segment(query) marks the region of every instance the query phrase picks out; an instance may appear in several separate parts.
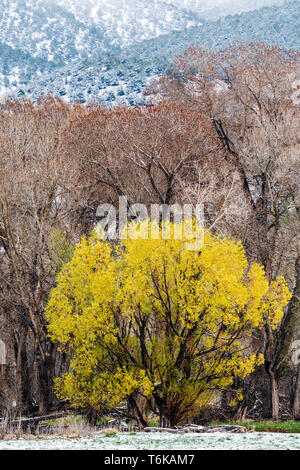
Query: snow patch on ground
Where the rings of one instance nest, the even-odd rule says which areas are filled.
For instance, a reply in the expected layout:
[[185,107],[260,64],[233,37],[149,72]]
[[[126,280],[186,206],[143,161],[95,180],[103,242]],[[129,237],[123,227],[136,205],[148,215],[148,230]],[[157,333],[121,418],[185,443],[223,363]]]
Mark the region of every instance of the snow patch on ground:
[[70,440],[55,439],[49,440],[28,441],[24,440],[12,441],[0,441],[0,450],[212,450],[300,450],[300,434],[262,433],[232,434],[225,433],[205,434],[196,434],[176,435],[165,433],[138,433],[134,435],[127,433],[121,433],[113,437],[105,437],[101,432],[94,436],[95,437]]

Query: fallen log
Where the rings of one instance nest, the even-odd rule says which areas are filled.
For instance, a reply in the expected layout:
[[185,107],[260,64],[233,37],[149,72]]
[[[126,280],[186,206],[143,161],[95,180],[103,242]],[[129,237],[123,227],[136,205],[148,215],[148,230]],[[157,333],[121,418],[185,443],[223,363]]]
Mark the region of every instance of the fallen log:
[[166,428],[150,427],[146,427],[142,430],[145,432],[159,432],[176,433],[185,433],[189,431],[185,428],[180,429]]
[[143,432],[161,432],[181,434],[186,433],[215,433],[219,432],[234,433],[244,433],[248,431],[244,426],[225,425],[210,427],[199,426],[191,425],[193,426],[188,426],[180,428],[181,427],[175,428],[168,428],[152,427],[148,427],[144,428]]
[[244,433],[248,432],[247,428],[243,426],[233,425],[221,425],[219,426],[212,427],[206,428],[208,429],[204,432],[211,433],[221,432],[238,433]]

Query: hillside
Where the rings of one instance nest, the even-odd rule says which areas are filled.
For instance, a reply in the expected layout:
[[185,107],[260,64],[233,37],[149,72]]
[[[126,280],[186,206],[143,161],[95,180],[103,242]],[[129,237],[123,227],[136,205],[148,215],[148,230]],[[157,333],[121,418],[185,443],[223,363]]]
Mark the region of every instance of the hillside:
[[[12,96],[36,98],[40,93],[50,93],[81,102],[103,101],[109,103],[139,103],[143,101],[143,89],[157,75],[166,71],[172,62],[172,57],[179,54],[191,45],[196,44],[208,47],[222,47],[231,42],[253,40],[257,39],[285,47],[300,48],[300,0],[290,0],[281,5],[266,6],[257,10],[222,17],[224,10],[217,10],[221,18],[215,21],[201,20],[201,3],[185,1],[185,9],[177,9],[176,0],[171,2],[155,1],[151,10],[145,0],[132,0],[128,3],[118,0],[114,2],[105,0],[101,7],[100,16],[97,0],[89,0],[80,11],[71,1],[53,0],[46,8],[42,0],[34,1],[35,9],[28,11],[28,2],[18,0],[10,3],[0,21],[1,26],[0,90]],[[228,5],[228,11],[233,11],[237,4],[232,0]],[[202,10],[203,16],[211,14]],[[193,11],[188,9],[193,3]],[[177,17],[177,23],[171,20]],[[55,36],[52,28],[55,24]],[[266,1],[258,4],[271,3]]]

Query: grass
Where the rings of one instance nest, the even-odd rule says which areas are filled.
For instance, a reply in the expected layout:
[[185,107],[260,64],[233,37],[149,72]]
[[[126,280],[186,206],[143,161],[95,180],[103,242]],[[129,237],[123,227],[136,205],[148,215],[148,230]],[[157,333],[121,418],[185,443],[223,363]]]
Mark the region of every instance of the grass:
[[102,433],[103,433],[105,437],[114,437],[119,433],[113,428],[108,428],[102,431]]
[[[7,423],[0,423],[0,440],[14,440],[21,439],[30,440],[45,439],[53,437],[74,439],[92,436],[96,431],[96,428],[89,425],[87,421],[84,417],[75,415],[71,415],[61,418],[57,418],[54,420],[48,420],[42,423],[42,426],[38,425],[36,429],[32,432],[30,429],[26,430],[22,429],[21,425],[7,426]],[[45,428],[44,429],[43,425],[50,426]],[[34,432],[34,434],[30,433]]]
[[151,420],[148,420],[147,423],[148,427],[159,427],[159,420],[157,417],[155,420],[155,418]]
[[243,426],[252,431],[261,432],[286,433],[300,433],[300,421],[291,421],[293,420],[287,421],[257,421],[249,420],[244,422],[237,422],[215,423],[211,423],[210,426],[221,425],[236,425]]
[[51,420],[46,420],[42,423],[49,425],[58,426],[71,426],[80,424],[85,423],[86,425],[87,421],[88,420],[84,419],[81,415],[77,415],[69,414],[71,415],[67,415],[64,417],[58,418]]

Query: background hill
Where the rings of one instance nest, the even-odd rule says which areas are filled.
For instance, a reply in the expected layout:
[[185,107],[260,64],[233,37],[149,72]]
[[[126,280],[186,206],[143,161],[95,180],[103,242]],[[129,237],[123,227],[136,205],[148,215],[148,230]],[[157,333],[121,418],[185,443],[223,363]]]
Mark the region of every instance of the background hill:
[[174,57],[194,43],[208,47],[221,47],[231,42],[259,39],[282,46],[300,48],[300,0],[255,0],[212,0],[205,2],[198,0],[155,0],[150,4],[148,0],[52,0],[2,0],[0,8],[0,93],[4,95],[35,98],[41,93],[50,93],[81,102],[104,101],[111,104],[120,103],[139,103],[143,101],[143,89],[157,75],[166,71]]

